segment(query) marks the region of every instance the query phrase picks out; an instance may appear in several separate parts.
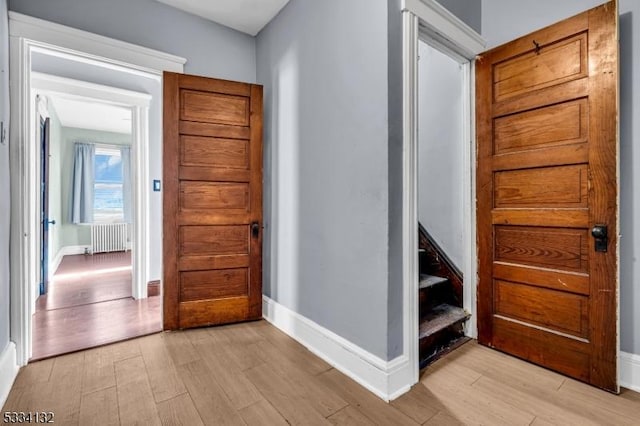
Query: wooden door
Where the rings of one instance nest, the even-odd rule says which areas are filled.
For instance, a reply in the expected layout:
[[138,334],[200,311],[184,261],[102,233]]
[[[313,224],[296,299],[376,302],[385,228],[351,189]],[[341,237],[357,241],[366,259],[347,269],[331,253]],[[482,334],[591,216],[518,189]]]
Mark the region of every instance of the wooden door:
[[[477,213],[479,256],[478,319],[479,342],[617,393],[617,307],[618,303],[617,254],[618,73],[617,6],[611,2],[487,52],[479,57],[477,63],[477,132],[478,138]],[[593,238],[592,229],[599,225],[606,226],[609,240]]]
[[261,286],[262,210],[262,86],[173,73],[164,73],[164,189],[163,206],[164,328],[168,330],[234,322],[261,318],[262,296]]

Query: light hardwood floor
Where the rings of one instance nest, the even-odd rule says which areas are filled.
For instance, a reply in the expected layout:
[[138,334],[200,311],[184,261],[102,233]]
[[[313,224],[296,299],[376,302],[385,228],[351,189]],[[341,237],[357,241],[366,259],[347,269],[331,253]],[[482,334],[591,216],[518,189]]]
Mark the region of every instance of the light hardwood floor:
[[408,393],[390,404],[384,402],[309,352],[305,348],[264,321],[251,323],[152,335],[107,346],[33,363],[20,371],[3,411],[54,411],[56,424],[69,425],[245,425],[328,424],[361,425],[453,425],[462,424],[507,425],[638,425],[640,420],[640,394],[625,390],[618,397],[473,343],[468,343],[423,371],[420,382]]

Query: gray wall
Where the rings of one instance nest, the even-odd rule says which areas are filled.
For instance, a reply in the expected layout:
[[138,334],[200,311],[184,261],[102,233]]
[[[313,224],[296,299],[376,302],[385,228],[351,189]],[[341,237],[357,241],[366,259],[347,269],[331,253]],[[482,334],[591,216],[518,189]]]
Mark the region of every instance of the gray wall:
[[85,225],[75,225],[69,222],[70,214],[70,200],[72,184],[72,176],[74,156],[74,144],[78,141],[83,141],[108,144],[111,145],[131,145],[132,137],[130,134],[126,134],[93,130],[66,127],[62,127],[60,137],[61,172],[60,179],[61,184],[60,201],[61,205],[60,230],[60,247],[77,246],[89,246],[91,242],[90,228]]
[[388,262],[388,359],[392,359],[403,353],[403,259],[407,254],[403,252],[403,236],[402,232],[403,220],[403,108],[403,36],[402,29],[401,0],[388,0],[388,38],[387,42],[388,62],[387,66],[388,72],[388,183],[389,187],[388,200],[388,233],[389,237]]
[[[482,13],[481,11],[483,4],[482,0],[436,0],[442,5],[477,32],[480,33],[482,28]],[[514,3],[519,3],[521,2],[515,1]]]
[[464,229],[463,183],[465,174],[464,167],[464,111],[463,71],[459,63],[421,41],[419,45],[418,148],[418,216],[420,222],[458,268],[463,269],[464,251],[463,243]]
[[[387,151],[388,137],[387,114],[387,3],[382,0],[292,0],[257,37],[257,76],[265,91],[265,209],[264,294],[378,356],[387,358],[387,312],[388,198]],[[352,19],[366,9],[366,19]]]
[[113,38],[185,57],[188,61],[185,67],[185,73],[235,80],[255,82],[255,38],[240,32],[187,13],[153,0],[9,0],[9,9],[21,13]]
[[[8,142],[0,143],[0,200],[0,255],[0,353],[1,355],[9,341],[9,323],[10,313],[9,302],[10,298],[9,289],[10,282],[9,267],[9,223],[10,217],[9,190],[9,157]],[[0,0],[0,119],[4,124],[4,128],[8,129],[9,116],[8,49],[8,26],[6,0]],[[8,130],[6,140],[8,141]]]
[[[620,107],[620,145],[621,215],[620,219],[621,233],[620,247],[621,291],[621,350],[640,355],[640,166],[640,131],[638,127],[637,113],[640,109],[640,17],[640,3],[636,0],[620,0]],[[482,0],[482,21],[483,35],[488,41],[490,46],[495,46],[601,4],[603,0],[539,0],[535,2],[514,2],[510,0]]]

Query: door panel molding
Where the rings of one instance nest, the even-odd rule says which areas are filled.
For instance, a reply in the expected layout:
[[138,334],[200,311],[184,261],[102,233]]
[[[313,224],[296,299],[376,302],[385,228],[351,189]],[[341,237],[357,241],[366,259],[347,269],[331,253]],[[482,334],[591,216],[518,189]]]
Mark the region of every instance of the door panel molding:
[[169,330],[258,319],[262,317],[262,159],[263,109],[262,86],[165,72],[164,79],[164,204],[164,329]]
[[[479,56],[476,66],[478,159],[477,180],[477,202],[479,261],[478,312],[479,342],[550,368],[609,391],[618,392],[618,249],[618,105],[617,6],[615,0],[496,48]],[[608,225],[607,253],[595,250],[591,229],[598,224]]]

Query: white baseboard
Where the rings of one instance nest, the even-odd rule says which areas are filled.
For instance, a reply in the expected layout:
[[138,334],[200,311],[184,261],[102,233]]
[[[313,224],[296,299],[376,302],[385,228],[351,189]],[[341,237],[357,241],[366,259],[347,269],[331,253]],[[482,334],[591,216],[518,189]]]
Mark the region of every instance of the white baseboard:
[[75,246],[69,246],[61,247],[58,251],[50,264],[49,269],[49,279],[51,280],[57,269],[62,261],[63,257],[67,255],[76,255],[85,253],[85,249],[89,250],[92,248],[88,245],[79,245]]
[[321,358],[338,370],[351,378],[385,401],[393,400],[409,390],[412,384],[412,368],[410,368],[408,357],[402,355],[390,361],[385,361],[338,335],[267,297],[263,295],[263,317],[275,326],[305,346],[313,353]]
[[620,386],[633,390],[633,391],[640,392],[640,355],[639,355],[622,352],[620,354]]
[[6,401],[12,386],[19,370],[16,360],[16,347],[14,343],[10,341],[8,345],[0,355],[0,407],[3,407]]

